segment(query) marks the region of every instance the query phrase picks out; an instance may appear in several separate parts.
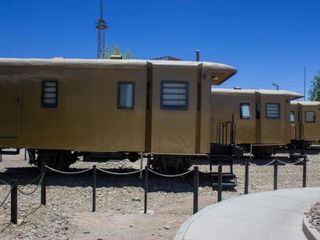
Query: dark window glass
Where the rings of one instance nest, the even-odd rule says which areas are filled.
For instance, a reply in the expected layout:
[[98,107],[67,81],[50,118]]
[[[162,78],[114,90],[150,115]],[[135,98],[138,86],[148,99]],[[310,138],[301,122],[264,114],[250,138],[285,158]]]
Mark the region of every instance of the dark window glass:
[[280,117],[280,104],[278,103],[267,103],[266,106],[266,118],[269,119],[279,119]]
[[58,97],[58,81],[54,80],[46,80],[42,81],[42,100],[41,98],[42,107],[54,108],[57,107]]
[[315,123],[316,119],[316,115],[314,111],[309,111],[305,112],[305,122],[308,123]]
[[243,119],[249,119],[251,118],[250,109],[250,104],[248,103],[241,103],[240,108],[240,118]]
[[134,83],[132,82],[119,82],[118,87],[118,108],[121,109],[133,109],[134,107]]
[[161,84],[161,109],[172,110],[187,110],[188,108],[189,87],[189,83],[188,82],[168,81],[162,81]]
[[290,123],[295,123],[295,115],[293,111],[291,111],[290,114]]
[[261,108],[261,104],[259,103],[257,103],[256,106],[256,119],[260,119]]

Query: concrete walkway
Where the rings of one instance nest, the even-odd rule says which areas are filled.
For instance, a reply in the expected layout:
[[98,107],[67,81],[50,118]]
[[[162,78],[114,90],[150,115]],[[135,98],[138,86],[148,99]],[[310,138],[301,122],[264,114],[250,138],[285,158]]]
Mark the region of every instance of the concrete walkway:
[[241,240],[251,240],[255,239],[264,240],[285,240],[283,239],[297,240],[306,239],[302,229],[302,223],[305,210],[314,203],[320,200],[320,188],[300,188],[298,189],[288,189],[259,193],[254,193],[223,201],[205,208],[200,211],[188,219],[181,227],[176,235],[175,240],[207,240],[211,239],[224,240],[234,239]]

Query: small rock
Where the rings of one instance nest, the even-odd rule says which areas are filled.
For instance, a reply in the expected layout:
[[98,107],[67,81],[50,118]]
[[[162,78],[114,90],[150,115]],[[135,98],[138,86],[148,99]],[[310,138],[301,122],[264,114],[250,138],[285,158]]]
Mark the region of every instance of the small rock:
[[140,202],[141,201],[140,197],[134,197],[133,196],[132,201],[139,201]]
[[164,227],[165,230],[170,230],[170,226],[167,225],[165,226]]

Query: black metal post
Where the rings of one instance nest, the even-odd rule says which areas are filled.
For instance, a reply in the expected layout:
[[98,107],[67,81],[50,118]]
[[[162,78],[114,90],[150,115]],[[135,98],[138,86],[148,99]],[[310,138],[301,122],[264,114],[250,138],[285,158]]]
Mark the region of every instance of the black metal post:
[[148,166],[145,166],[145,184],[144,188],[145,192],[144,197],[144,214],[148,213],[147,212],[147,203],[148,187],[149,186],[148,179]]
[[249,192],[249,162],[250,161],[246,160],[245,165],[245,181],[244,194],[248,194]]
[[303,167],[303,188],[305,188],[307,184],[307,160],[306,156],[304,156]]
[[46,205],[46,184],[47,178],[46,169],[44,165],[42,165],[43,177],[41,184],[41,205]]
[[218,169],[218,202],[222,201],[222,164],[220,161]]
[[15,180],[14,180],[12,181],[11,182],[11,189],[12,187],[11,194],[11,223],[16,224],[17,224],[17,213],[18,209],[17,202],[18,201],[17,196],[17,184]]
[[231,164],[230,162],[230,173],[233,174],[233,159]]
[[194,192],[193,205],[193,213],[194,215],[197,211],[198,213],[198,207],[199,191],[199,170],[198,166],[195,166],[194,169],[194,186],[193,184],[194,188]]
[[274,190],[277,190],[278,188],[278,161],[279,160],[275,159],[274,164]]
[[92,201],[93,199],[92,206],[92,212],[95,212],[96,210],[96,165],[93,165],[92,171],[93,183],[93,190]]

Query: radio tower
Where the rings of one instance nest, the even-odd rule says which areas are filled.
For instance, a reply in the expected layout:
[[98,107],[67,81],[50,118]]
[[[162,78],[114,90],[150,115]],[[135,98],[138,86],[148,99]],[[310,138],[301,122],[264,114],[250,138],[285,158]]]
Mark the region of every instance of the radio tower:
[[96,27],[98,34],[97,53],[97,58],[100,59],[105,57],[106,43],[105,37],[106,29],[108,29],[108,27],[107,23],[104,19],[104,0],[100,0],[100,17],[96,22]]

